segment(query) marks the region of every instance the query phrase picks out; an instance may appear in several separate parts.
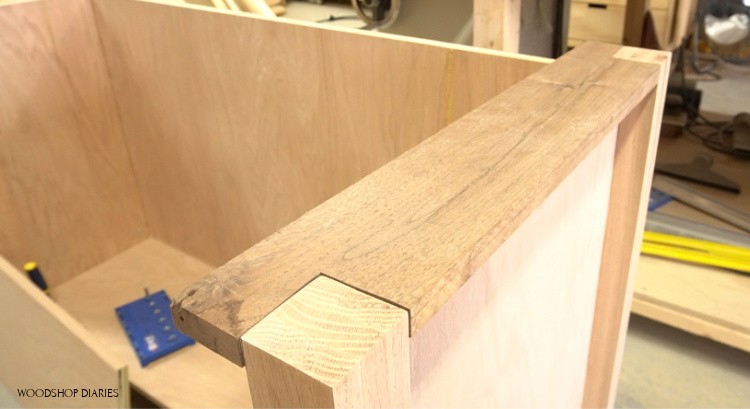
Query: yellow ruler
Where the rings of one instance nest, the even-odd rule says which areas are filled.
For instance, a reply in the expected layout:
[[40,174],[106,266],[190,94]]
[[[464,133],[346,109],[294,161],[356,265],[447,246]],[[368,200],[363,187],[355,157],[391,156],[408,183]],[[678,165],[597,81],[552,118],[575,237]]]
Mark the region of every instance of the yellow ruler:
[[750,249],[707,241],[661,233],[645,231],[640,253],[695,263],[730,269],[750,274]]

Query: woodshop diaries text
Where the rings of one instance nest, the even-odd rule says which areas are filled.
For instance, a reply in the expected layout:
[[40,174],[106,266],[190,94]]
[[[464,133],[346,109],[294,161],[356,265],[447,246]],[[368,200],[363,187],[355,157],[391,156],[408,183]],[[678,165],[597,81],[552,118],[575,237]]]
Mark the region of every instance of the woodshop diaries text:
[[78,397],[87,398],[115,398],[119,397],[119,389],[113,388],[102,389],[76,388],[28,388],[24,389],[20,388],[17,391],[19,397],[32,398],[74,398]]

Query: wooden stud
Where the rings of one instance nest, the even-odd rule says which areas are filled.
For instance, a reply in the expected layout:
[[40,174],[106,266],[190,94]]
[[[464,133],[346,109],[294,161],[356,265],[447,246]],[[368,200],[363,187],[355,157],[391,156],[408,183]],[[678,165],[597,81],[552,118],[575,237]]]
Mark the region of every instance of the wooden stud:
[[237,0],[243,7],[247,11],[266,17],[271,17],[275,19],[276,15],[273,11],[265,1],[266,0]]
[[646,13],[650,8],[650,0],[628,0],[626,5],[625,14],[625,21],[622,40],[622,44],[629,46],[640,47],[643,35],[644,21]]
[[473,7],[473,18],[474,22],[473,41],[474,46],[494,49],[517,53],[519,51],[521,16],[521,0],[474,0]]

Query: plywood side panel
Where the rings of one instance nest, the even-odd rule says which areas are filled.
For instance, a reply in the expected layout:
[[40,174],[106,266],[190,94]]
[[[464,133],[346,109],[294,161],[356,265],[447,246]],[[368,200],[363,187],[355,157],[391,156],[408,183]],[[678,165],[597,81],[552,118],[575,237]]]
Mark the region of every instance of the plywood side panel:
[[[214,264],[221,264],[441,129],[450,121],[469,110],[544,65],[544,60],[487,53],[478,58],[466,47],[447,48],[436,43],[384,39],[380,36],[212,11],[133,1],[94,1],[95,8],[137,173],[143,192],[149,226],[156,236]],[[481,98],[452,97],[467,82],[488,84]],[[466,62],[484,58],[493,59],[494,67],[474,76]],[[511,77],[503,76],[509,70],[519,74]]]
[[0,240],[0,250],[17,267],[32,259],[40,263],[50,285],[58,284],[146,237],[146,230],[139,197],[120,125],[89,2],[85,0],[30,2],[0,7],[0,154]]
[[345,283],[409,309],[412,333],[418,332],[524,220],[657,83],[660,66],[615,58],[621,47],[590,43],[574,50],[447,127],[434,136],[368,176],[210,274],[177,297],[173,311],[180,319],[184,330],[236,363],[241,363],[238,338],[263,317],[321,272]]
[[518,83],[553,61],[549,59],[537,58],[525,60],[519,60],[503,64],[496,54],[476,51],[471,53],[453,52],[449,54],[449,66],[453,72],[451,81],[450,94],[446,96],[446,103],[450,108],[447,112],[446,124],[458,119],[493,98],[513,84]]
[[413,407],[580,407],[584,388],[586,365],[601,254],[603,244],[616,135],[613,131],[529,217],[426,325],[411,338]]
[[[0,309],[3,313],[0,319],[0,381],[19,403],[27,407],[58,407],[62,408],[79,407],[129,407],[129,387],[127,377],[127,368],[123,362],[115,359],[77,322],[36,287],[19,271],[0,256]],[[18,389],[42,389],[40,397],[18,397]],[[91,397],[91,389],[106,389],[109,397]],[[58,395],[59,389],[64,389],[62,396],[44,397],[45,393]]]

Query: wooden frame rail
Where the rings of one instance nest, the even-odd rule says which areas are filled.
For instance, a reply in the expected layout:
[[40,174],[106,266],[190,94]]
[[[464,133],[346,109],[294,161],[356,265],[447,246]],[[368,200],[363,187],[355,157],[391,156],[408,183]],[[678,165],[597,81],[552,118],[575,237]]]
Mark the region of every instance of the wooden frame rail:
[[[601,44],[586,44],[557,60],[465,116],[241,254],[182,293],[173,304],[173,312],[181,329],[234,363],[247,366],[254,406],[422,406],[476,403],[519,406],[571,404],[596,407],[611,405],[632,293],[633,275],[645,214],[669,59],[666,53]],[[484,349],[486,369],[453,372],[447,356],[456,351],[467,360]],[[521,327],[533,327],[524,344],[508,344],[503,332],[510,335]],[[507,375],[519,386],[505,395],[489,396]],[[558,275],[565,278],[552,289],[544,285]],[[574,352],[569,362],[553,352]],[[460,348],[478,339],[479,350]],[[485,328],[478,317],[487,317],[489,329]],[[445,391],[456,385],[458,397]],[[578,372],[566,373],[560,362]],[[408,315],[408,333],[404,328],[404,314]],[[578,335],[580,340],[559,348]],[[420,393],[424,389],[442,393]]]

